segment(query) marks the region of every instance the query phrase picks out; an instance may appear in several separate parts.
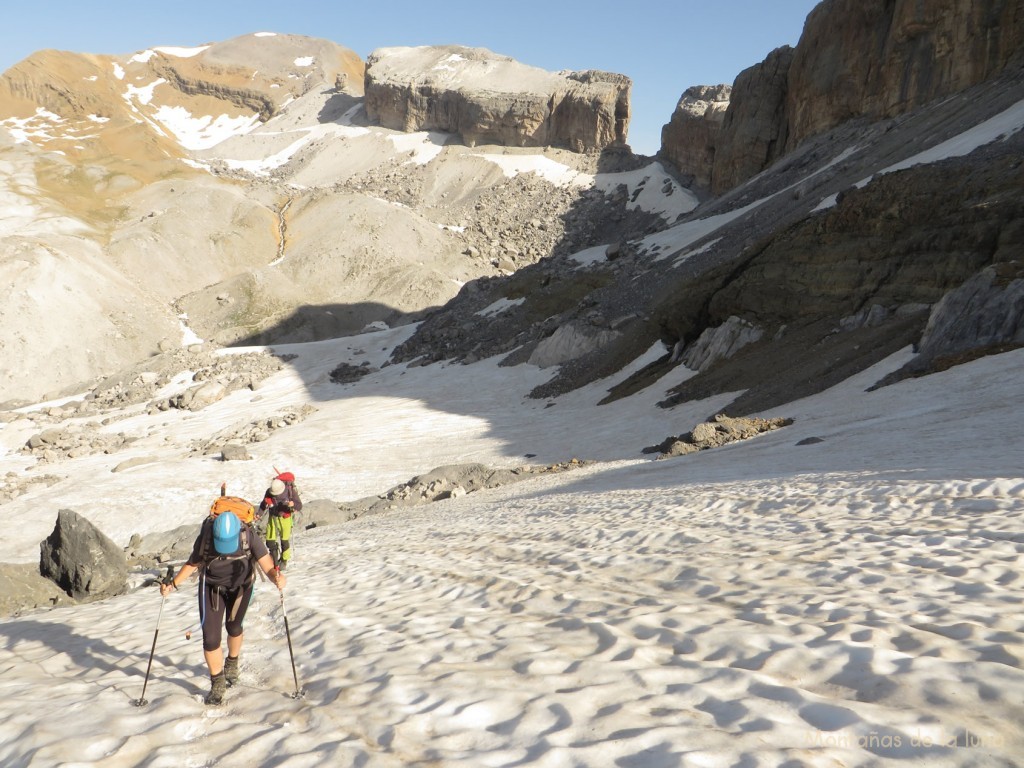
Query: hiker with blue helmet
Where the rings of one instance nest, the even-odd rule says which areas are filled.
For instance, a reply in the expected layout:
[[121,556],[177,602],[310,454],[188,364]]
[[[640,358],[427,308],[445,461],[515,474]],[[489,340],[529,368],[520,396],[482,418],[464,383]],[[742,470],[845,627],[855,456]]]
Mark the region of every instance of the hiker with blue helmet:
[[[242,523],[234,512],[226,511],[206,518],[195,541],[191,555],[175,576],[160,587],[161,596],[165,597],[196,572],[200,573],[198,598],[203,640],[204,655],[211,679],[211,688],[206,704],[216,705],[222,702],[228,686],[237,682],[239,675],[239,657],[243,640],[243,622],[252,594],[257,564],[280,591],[285,587],[287,577],[277,569],[266,545],[248,524]],[[228,654],[226,661],[222,649],[222,626],[226,629]]]

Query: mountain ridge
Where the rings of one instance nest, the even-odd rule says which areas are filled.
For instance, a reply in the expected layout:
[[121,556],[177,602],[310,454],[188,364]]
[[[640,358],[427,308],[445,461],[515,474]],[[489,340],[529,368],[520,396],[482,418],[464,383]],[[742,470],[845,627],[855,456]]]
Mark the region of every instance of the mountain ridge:
[[[100,201],[91,216],[100,246],[119,272],[109,295],[138,296],[103,313],[107,331],[91,337],[92,357],[56,343],[58,383],[81,388],[93,361],[110,352],[114,369],[173,341],[173,328],[187,318],[190,335],[217,345],[306,341],[357,332],[368,325],[423,322],[395,354],[394,362],[466,360],[503,353],[507,364],[541,360],[560,369],[536,397],[554,396],[620,368],[657,340],[670,350],[695,344],[700,337],[745,325],[745,342],[763,345],[804,326],[850,330],[869,318],[880,341],[890,318],[894,342],[911,343],[940,297],[1009,251],[977,248],[970,258],[940,249],[925,259],[954,277],[919,295],[898,287],[899,259],[915,258],[913,243],[864,291],[856,229],[870,224],[860,213],[815,271],[806,272],[802,302],[778,303],[789,288],[758,278],[736,279],[785,228],[806,221],[805,248],[818,248],[821,224],[850,202],[888,193],[871,178],[1005,110],[1019,99],[1012,34],[1003,36],[998,60],[981,68],[948,64],[976,55],[970,43],[944,57],[945,70],[997,75],[971,89],[882,121],[865,114],[805,140],[756,176],[712,198],[683,186],[689,169],[634,156],[620,134],[601,150],[573,152],[555,147],[475,146],[473,127],[445,122],[446,132],[413,121],[413,134],[378,126],[362,95],[376,90],[375,68],[416,77],[403,56],[428,57],[448,85],[419,94],[425,114],[443,114],[447,88],[472,93],[456,72],[462,64],[520,66],[479,48],[379,49],[363,67],[348,49],[317,39],[259,34],[192,49],[162,49],[120,58],[71,57],[77,77],[99,62],[111,70],[107,82],[126,82],[117,104],[142,121],[125,128],[131,137],[148,124],[140,152],[156,151],[174,169],[147,183],[120,175],[116,152],[110,168],[87,164],[84,174],[52,151],[33,156],[35,167],[57,180],[80,179],[81,197]],[[827,2],[808,18],[805,36],[779,72],[822,55],[821,31],[839,19],[858,18],[845,2]],[[736,79],[722,123],[764,130],[744,117],[743,101],[760,90],[755,67]],[[14,352],[28,349],[21,323],[39,329],[49,308],[26,301],[0,319],[13,326]],[[1012,232],[1017,215],[1012,149],[1004,173],[1007,198],[993,226]],[[57,138],[21,118],[7,118],[7,129],[44,149]],[[849,35],[884,28],[890,38],[911,17],[875,13]],[[218,119],[196,117],[185,108],[196,100],[206,110],[209,98],[227,110]],[[900,180],[921,178],[926,198],[947,180],[909,169]],[[856,47],[840,40],[838,72],[858,66]],[[478,323],[472,317],[496,302],[511,302],[495,323]],[[24,66],[2,80],[8,93],[25,94]],[[28,371],[6,380],[44,394],[39,378]],[[920,237],[950,241],[926,215]],[[913,191],[898,189],[888,206],[907,207]],[[259,75],[256,100],[246,95],[257,70],[252,61],[271,68]],[[897,214],[877,234],[891,238],[901,225]],[[799,254],[792,252],[771,269],[782,274]],[[1014,148],[1020,126],[995,141]],[[906,335],[905,316],[916,312],[923,318]],[[43,106],[33,117],[60,125]],[[17,247],[30,254],[37,243],[25,237]],[[830,269],[848,277],[828,288]],[[816,310],[805,300],[823,286]],[[169,161],[160,143],[177,143]],[[740,349],[725,341],[726,361]],[[486,104],[487,94],[460,97]],[[108,87],[89,79],[92,92]],[[168,92],[185,101],[164,103]],[[81,303],[66,313],[81,317]],[[543,75],[552,84],[566,75]]]

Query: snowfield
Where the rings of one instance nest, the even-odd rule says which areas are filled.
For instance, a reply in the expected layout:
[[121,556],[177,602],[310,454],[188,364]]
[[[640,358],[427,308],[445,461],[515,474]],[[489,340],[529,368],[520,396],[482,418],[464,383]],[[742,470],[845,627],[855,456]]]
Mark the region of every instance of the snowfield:
[[[653,405],[678,378],[610,406],[595,406],[613,380],[547,403],[524,398],[548,373],[529,366],[387,366],[354,384],[334,385],[324,374],[341,361],[380,363],[407,330],[277,349],[298,356],[255,392],[240,392],[196,414],[135,415],[114,425],[146,436],[131,449],[163,460],[113,475],[108,469],[128,455],[85,457],[58,467],[70,479],[9,503],[9,549],[31,562],[60,507],[76,508],[122,545],[133,532],[200,521],[221,479],[241,495],[258,496],[275,465],[296,472],[304,498],[355,499],[446,463],[478,460],[498,467],[589,458],[585,468],[298,534],[285,596],[261,581],[247,620],[241,680],[219,708],[201,703],[209,684],[198,637],[194,582],[162,601],[153,587],[85,606],[30,613],[0,621],[0,762],[5,766],[520,766],[992,766],[1016,765],[1024,752],[1020,726],[1024,696],[1024,587],[1022,350],[868,393],[865,389],[911,356],[909,350],[825,393],[778,409],[795,424],[743,443],[661,462],[640,454],[642,448],[689,429],[729,401],[695,403],[666,413]],[[252,463],[183,456],[194,435],[304,401],[318,413],[250,447]],[[144,707],[137,707],[159,615],[160,624]],[[286,609],[302,698],[297,699],[283,620]],[[5,436],[5,425],[3,465],[23,463]],[[178,496],[157,515],[157,501]]]

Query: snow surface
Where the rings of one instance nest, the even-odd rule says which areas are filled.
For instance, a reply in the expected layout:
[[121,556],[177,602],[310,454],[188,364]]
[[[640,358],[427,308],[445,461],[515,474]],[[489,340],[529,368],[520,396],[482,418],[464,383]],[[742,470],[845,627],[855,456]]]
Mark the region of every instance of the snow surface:
[[[440,465],[473,460],[505,467],[580,458],[595,461],[582,469],[298,534],[285,598],[261,581],[247,621],[241,680],[220,708],[202,705],[208,683],[198,635],[193,583],[162,601],[153,587],[81,607],[30,613],[0,621],[4,697],[0,698],[0,764],[7,766],[459,766],[1012,765],[1024,752],[1020,723],[1024,684],[1024,581],[1022,349],[872,392],[865,388],[912,356],[906,350],[832,390],[776,410],[795,424],[743,443],[662,462],[640,454],[642,448],[683,432],[727,404],[729,395],[664,412],[654,405],[683,370],[627,400],[596,407],[614,379],[548,402],[524,397],[548,375],[528,365],[502,369],[491,359],[472,365],[387,366],[350,385],[334,385],[326,375],[340,362],[381,364],[408,328],[275,349],[298,357],[255,391],[239,392],[197,414],[137,412],[108,426],[140,438],[119,455],[85,457],[51,468],[67,480],[8,503],[7,551],[31,563],[59,508],[76,508],[122,545],[134,533],[199,522],[223,478],[233,492],[255,498],[276,466],[296,472],[305,499],[355,500]],[[227,463],[187,454],[192,440],[308,402],[318,412],[250,447],[254,461]],[[4,470],[23,468],[24,423],[0,428]],[[160,462],[113,474],[109,468],[133,455],[159,456]],[[285,607],[302,698],[297,700],[284,625]],[[160,619],[145,706],[136,707]],[[635,366],[665,353],[654,347]]]

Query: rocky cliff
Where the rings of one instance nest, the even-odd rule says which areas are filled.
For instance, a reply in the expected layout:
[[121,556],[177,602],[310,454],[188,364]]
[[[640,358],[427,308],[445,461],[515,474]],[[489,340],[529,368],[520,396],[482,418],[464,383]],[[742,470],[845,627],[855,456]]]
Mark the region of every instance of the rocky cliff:
[[[953,354],[960,361],[1018,346],[1024,306],[1018,261],[1024,245],[1024,80],[1014,67],[950,99],[930,102],[894,120],[852,120],[803,142],[764,171],[700,207],[663,232],[627,241],[585,270],[570,261],[545,260],[499,282],[468,286],[448,307],[428,318],[395,354],[395,361],[474,360],[481,350],[504,354],[503,364],[513,365],[558,351],[558,372],[532,393],[539,398],[555,397],[581,385],[612,377],[661,340],[665,355],[612,387],[608,401],[678,377],[662,403],[665,407],[743,391],[725,410],[732,415],[762,411],[830,387],[905,347],[921,342],[925,328],[970,327],[966,337],[930,331],[927,356],[905,374],[919,375]],[[471,323],[473,315],[502,298],[519,302],[503,312],[501,324]],[[568,353],[553,342],[581,338]],[[983,306],[988,295],[998,296],[996,312]],[[965,299],[943,301],[944,297],[961,292]]]
[[[873,121],[898,116],[929,102],[959,92],[993,77],[1024,57],[1024,1],[1015,0],[823,0],[808,17],[797,48],[780,48],[736,78],[721,130],[709,135],[702,126],[664,131],[661,155],[676,164],[680,171],[700,179],[709,178],[712,194],[720,194],[749,178],[807,139],[857,117]],[[679,115],[681,104],[669,125],[685,122]]]
[[705,189],[710,188],[715,149],[729,103],[732,90],[731,86],[722,84],[715,86],[694,86],[685,91],[679,101],[670,121],[662,130],[662,156],[677,168],[686,170],[692,178],[692,186]]
[[612,144],[625,144],[630,114],[630,80],[622,75],[595,71],[554,73],[525,65],[485,49],[456,46],[377,49],[368,57],[365,80],[365,109],[370,120],[384,127],[407,132],[429,130],[459,134],[468,145],[493,144],[517,147],[559,146],[578,151],[600,150]]

